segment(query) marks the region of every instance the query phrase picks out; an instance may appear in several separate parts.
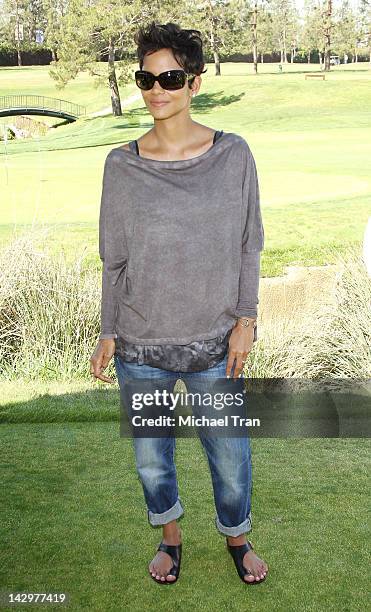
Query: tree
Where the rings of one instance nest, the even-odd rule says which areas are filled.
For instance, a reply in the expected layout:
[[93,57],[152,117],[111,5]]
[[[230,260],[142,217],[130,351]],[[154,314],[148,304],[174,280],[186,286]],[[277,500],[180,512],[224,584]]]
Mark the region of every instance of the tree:
[[355,58],[357,54],[357,46],[358,38],[356,17],[349,4],[348,0],[344,0],[335,13],[336,27],[334,31],[333,44],[337,54],[344,55],[350,50]]
[[369,55],[369,61],[371,65],[371,5],[369,0],[360,0],[359,2],[357,23],[358,27],[358,46],[368,51]]
[[26,10],[28,5],[27,0],[4,0],[3,10],[5,15],[3,29],[4,42],[14,45],[17,53],[17,62],[18,66],[22,66],[22,51],[27,48],[27,42],[28,38],[27,33]]
[[335,27],[333,16],[332,0],[317,0],[317,2],[312,9],[317,13],[314,19],[317,27],[318,41],[318,50],[320,63],[322,67],[322,52],[324,59],[324,71],[330,71],[330,58],[332,38],[332,31]]
[[47,25],[47,17],[44,2],[44,0],[28,0],[25,7],[24,19],[28,26],[27,29],[28,41],[31,43],[36,40],[36,31],[42,29],[40,30],[44,31]]
[[63,18],[67,13],[69,0],[43,0],[47,18],[47,23],[44,34],[46,42],[51,50],[53,62],[56,62],[58,58],[58,50],[60,38],[61,23]]
[[[146,14],[150,17],[150,10],[138,0],[127,1],[124,3],[119,0],[91,0],[87,6],[79,0],[71,0],[67,13],[60,20],[58,55],[58,61],[51,61],[50,76],[57,81],[57,88],[62,88],[82,71],[87,70],[95,79],[95,85],[108,84],[110,90],[112,111],[115,116],[122,115],[119,85],[123,85],[131,81],[132,77],[131,65],[133,49],[133,36],[138,27],[145,20]],[[117,65],[118,57],[122,61]],[[106,57],[108,62],[102,62]]]
[[331,38],[332,30],[335,26],[333,22],[333,13],[332,0],[326,0],[326,2],[323,12],[322,10],[323,22],[323,27],[322,27],[324,38],[324,71],[330,71],[330,64],[331,42]]
[[[257,0],[252,3],[245,0],[232,0],[228,2],[220,2],[218,7],[214,2],[214,13],[219,8],[219,18],[216,23],[219,25],[218,34],[219,43],[218,54],[218,60],[222,50],[228,55],[235,53],[246,53],[247,50],[251,50],[253,58],[253,70],[256,75],[258,71],[258,56],[260,52],[262,62],[264,53],[267,49],[272,50],[272,20],[270,15],[266,8],[269,4],[264,0],[260,0],[259,5]],[[206,34],[206,39],[212,39],[207,35],[208,29],[207,24],[205,28]],[[220,67],[219,65],[215,74],[220,74]],[[216,55],[215,44],[214,45],[214,59]],[[215,42],[215,36],[211,41]]]
[[241,29],[241,17],[239,9],[240,0],[206,0],[195,4],[188,1],[184,3],[183,8],[180,12],[179,17],[179,23],[182,28],[191,28],[200,30],[204,44],[204,49],[205,55],[212,55],[214,60],[216,77],[221,75],[221,59],[223,55],[228,55],[233,54],[237,46],[237,38],[239,43],[238,52],[240,49],[241,41],[240,37]]
[[273,16],[273,28],[276,48],[280,51],[281,57],[281,63],[286,64],[287,62],[288,45],[293,49],[293,44],[296,38],[295,34],[298,28],[298,23],[296,9],[294,8],[292,0],[272,0],[271,5]]
[[308,63],[310,63],[310,59],[311,51],[318,50],[322,42],[321,27],[321,20],[319,12],[317,8],[316,0],[306,0],[304,8],[304,24],[302,34],[302,45],[307,50],[308,58]]
[[261,7],[261,9],[259,13],[259,17],[257,27],[257,40],[258,50],[261,59],[261,63],[265,62],[264,61],[264,53],[268,53],[272,54],[274,51],[274,46],[273,23],[274,18],[270,9],[269,3]]

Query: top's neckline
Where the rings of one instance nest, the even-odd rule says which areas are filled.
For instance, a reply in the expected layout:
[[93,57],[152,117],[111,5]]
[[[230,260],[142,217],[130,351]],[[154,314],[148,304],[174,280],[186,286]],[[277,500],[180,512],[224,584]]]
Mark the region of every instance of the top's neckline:
[[228,134],[223,131],[222,135],[212,144],[207,151],[195,157],[181,160],[157,160],[152,158],[148,158],[138,155],[130,149],[129,150],[122,147],[118,147],[114,150],[121,152],[130,160],[147,165],[170,168],[185,167],[191,166],[196,163],[209,157],[215,153],[219,144],[225,141]]

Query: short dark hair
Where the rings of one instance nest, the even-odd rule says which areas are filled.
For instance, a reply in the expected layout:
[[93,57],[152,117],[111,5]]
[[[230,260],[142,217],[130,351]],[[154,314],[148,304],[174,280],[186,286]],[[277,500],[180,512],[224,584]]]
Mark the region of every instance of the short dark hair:
[[181,67],[188,73],[199,75],[208,69],[204,69],[205,64],[203,54],[203,45],[200,31],[193,29],[183,29],[177,24],[170,22],[163,24],[158,24],[153,21],[148,25],[140,27],[133,39],[137,45],[137,55],[140,68],[142,71],[145,54],[153,52],[165,48],[170,48],[175,58]]

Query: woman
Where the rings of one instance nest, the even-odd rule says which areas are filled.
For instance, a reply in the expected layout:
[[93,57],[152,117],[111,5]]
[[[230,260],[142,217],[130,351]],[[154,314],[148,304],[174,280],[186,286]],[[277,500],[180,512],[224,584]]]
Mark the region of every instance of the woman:
[[[141,28],[136,36],[140,69],[135,75],[145,103],[154,120],[154,126],[138,140],[112,150],[107,156],[104,172],[100,219],[100,256],[103,263],[101,332],[98,344],[91,359],[91,372],[96,379],[112,383],[112,379],[103,374],[113,355],[121,392],[127,395],[127,385],[135,381],[153,381],[153,390],[159,379],[170,392],[181,375],[190,393],[218,377],[232,377],[235,382],[241,375],[245,359],[252,348],[256,332],[260,254],[264,243],[255,160],[245,140],[237,134],[218,132],[191,119],[189,112],[191,100],[200,90],[204,65],[201,39],[197,30],[181,30],[176,24],[157,25],[153,22],[147,29]],[[216,528],[223,534],[239,575],[245,584],[255,584],[264,580],[268,570],[267,564],[257,556],[244,534],[251,529],[251,453],[249,437],[236,438],[201,438],[211,471],[216,509]],[[175,439],[170,437],[134,438],[138,474],[142,483],[150,525],[162,525],[163,537],[156,555],[149,564],[150,576],[160,584],[173,584],[179,576],[182,546],[178,520],[184,512],[178,492],[174,460]]]

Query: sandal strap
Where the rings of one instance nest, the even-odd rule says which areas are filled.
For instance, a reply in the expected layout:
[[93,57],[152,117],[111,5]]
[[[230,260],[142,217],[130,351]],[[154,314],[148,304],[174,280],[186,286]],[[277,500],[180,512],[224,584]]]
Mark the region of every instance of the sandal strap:
[[243,560],[245,553],[249,551],[249,550],[253,550],[253,546],[251,541],[247,540],[247,542],[241,545],[237,546],[233,546],[229,545],[228,540],[227,543],[228,549],[231,555],[234,560],[236,568],[240,577],[243,579],[246,574],[251,574],[251,572],[246,569],[243,564]]
[[228,548],[233,551],[233,550],[240,551],[240,553],[243,552],[244,554],[250,550],[254,550],[254,548],[252,542],[249,540],[247,540],[247,542],[241,545],[237,546],[230,546],[228,542],[227,540],[227,542]]
[[172,575],[177,576],[181,559],[182,548],[182,544],[176,545],[168,545],[162,542],[159,545],[158,550],[169,554],[173,561],[173,566],[168,574]]

